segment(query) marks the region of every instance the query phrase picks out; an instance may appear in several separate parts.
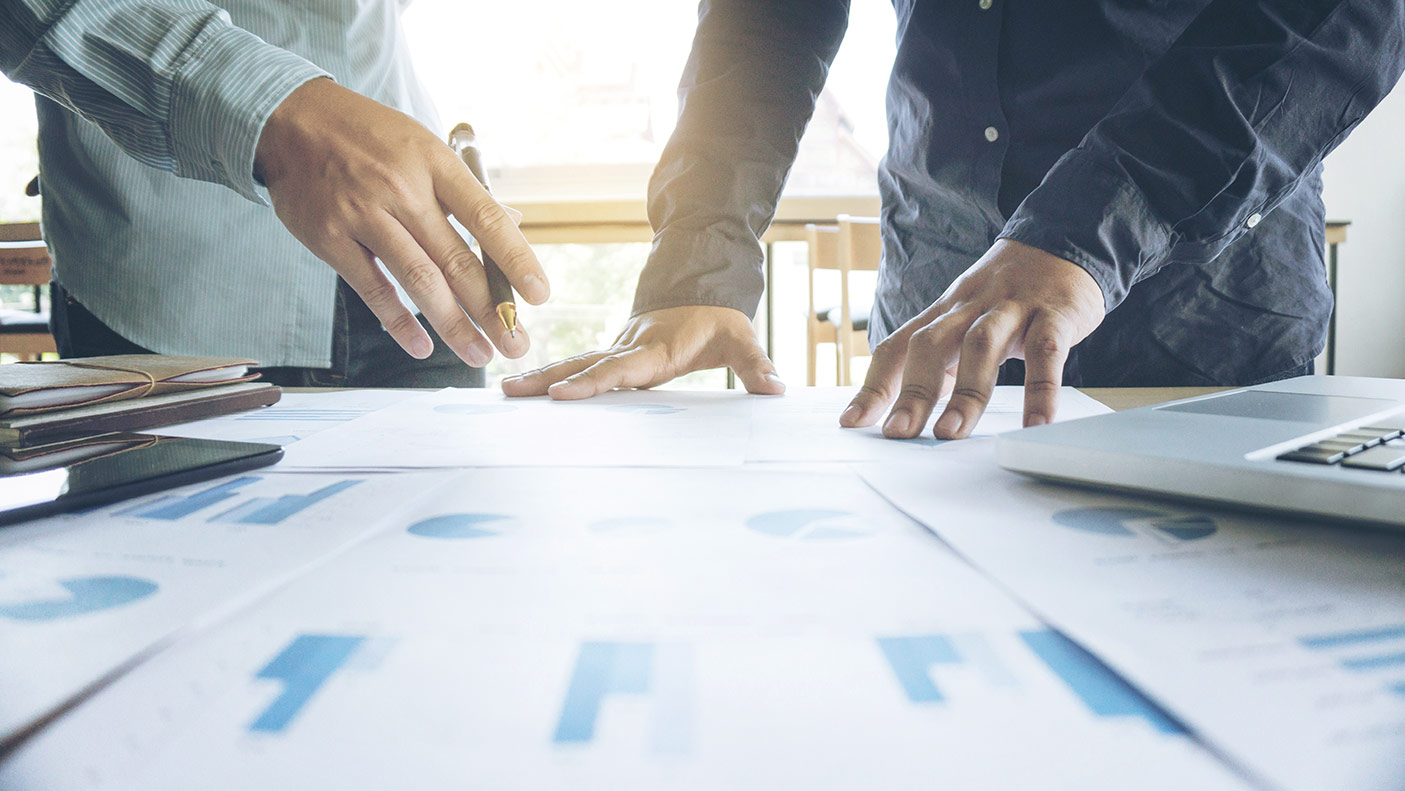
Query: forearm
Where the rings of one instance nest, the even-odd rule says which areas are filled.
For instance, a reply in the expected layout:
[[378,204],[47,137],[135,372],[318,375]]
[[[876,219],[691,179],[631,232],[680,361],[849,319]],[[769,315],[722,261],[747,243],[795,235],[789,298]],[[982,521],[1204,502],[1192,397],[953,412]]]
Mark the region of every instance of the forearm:
[[60,103],[97,125],[129,154],[143,163],[189,178],[223,184],[256,201],[253,160],[260,131],[275,107],[300,84],[325,74],[314,65],[232,25],[226,12],[198,0],[79,0],[69,3],[52,0],[5,0],[0,3],[0,65],[7,76]]
[[1399,3],[1385,0],[1261,0],[1215,0],[1076,148],[1059,161],[1012,217],[1000,236],[1029,244],[1084,266],[1102,288],[1109,311],[1123,300],[1129,288],[1171,261],[1208,263],[1277,206],[1393,87],[1404,67],[1405,13]]
[[677,127],[667,144],[649,185],[649,217],[655,232],[654,246],[635,295],[634,313],[683,305],[709,305],[734,308],[753,316],[762,289],[760,237],[771,222],[785,180],[847,24],[848,0],[712,0],[702,3],[698,30],[679,90],[681,110]]

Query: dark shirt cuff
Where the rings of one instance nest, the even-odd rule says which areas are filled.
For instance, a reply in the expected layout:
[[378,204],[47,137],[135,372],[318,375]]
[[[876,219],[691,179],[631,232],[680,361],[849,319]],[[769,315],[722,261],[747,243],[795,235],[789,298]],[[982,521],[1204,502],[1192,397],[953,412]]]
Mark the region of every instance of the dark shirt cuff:
[[712,306],[735,308],[754,320],[764,283],[762,254],[753,237],[742,239],[723,234],[692,235],[679,232],[657,236],[648,263],[641,273],[631,314],[635,316],[648,311],[678,306]]
[[1131,287],[1152,274],[1169,260],[1173,234],[1153,214],[1142,194],[1127,175],[1101,161],[1091,152],[1081,147],[1068,153],[1051,169],[1041,185],[1025,199],[997,237],[1024,243],[1080,265],[1093,277],[1103,292],[1106,311],[1111,311],[1125,299]]

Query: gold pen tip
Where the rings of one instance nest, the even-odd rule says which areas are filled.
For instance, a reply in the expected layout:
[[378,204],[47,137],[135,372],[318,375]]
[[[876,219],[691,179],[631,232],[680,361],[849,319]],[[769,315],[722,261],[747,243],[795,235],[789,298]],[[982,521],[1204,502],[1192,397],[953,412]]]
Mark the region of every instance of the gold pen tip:
[[511,336],[515,338],[515,333],[517,322],[517,312],[514,304],[505,302],[497,306],[497,312],[501,320],[503,325],[509,332]]

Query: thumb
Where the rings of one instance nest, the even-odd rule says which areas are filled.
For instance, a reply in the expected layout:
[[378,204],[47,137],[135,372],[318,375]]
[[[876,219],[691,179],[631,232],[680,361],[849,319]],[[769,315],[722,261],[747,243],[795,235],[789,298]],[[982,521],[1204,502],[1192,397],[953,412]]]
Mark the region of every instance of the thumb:
[[763,395],[779,395],[784,393],[786,388],[779,376],[773,363],[762,348],[753,341],[742,341],[743,346],[732,355],[729,364],[749,393]]

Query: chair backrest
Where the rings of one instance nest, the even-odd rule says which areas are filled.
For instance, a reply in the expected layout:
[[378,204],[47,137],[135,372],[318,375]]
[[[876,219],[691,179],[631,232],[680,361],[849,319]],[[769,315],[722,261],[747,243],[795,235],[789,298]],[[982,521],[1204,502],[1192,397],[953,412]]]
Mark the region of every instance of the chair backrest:
[[873,271],[879,269],[882,251],[881,233],[878,218],[870,217],[855,217],[848,215],[839,215],[838,220],[840,255],[840,268],[845,271]]
[[41,239],[40,222],[14,222],[12,223],[0,223],[0,242],[36,241]]
[[43,286],[50,282],[51,261],[46,246],[39,237],[39,223],[9,223],[0,225],[0,285]]
[[806,224],[805,229],[808,246],[809,268],[813,270],[840,270],[839,241],[839,225],[828,225]]

